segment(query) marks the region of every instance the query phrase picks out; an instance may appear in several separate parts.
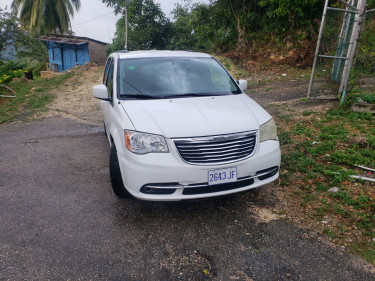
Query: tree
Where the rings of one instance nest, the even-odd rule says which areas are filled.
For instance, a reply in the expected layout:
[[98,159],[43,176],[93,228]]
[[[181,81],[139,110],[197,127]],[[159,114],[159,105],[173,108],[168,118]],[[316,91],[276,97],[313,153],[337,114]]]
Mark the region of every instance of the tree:
[[183,7],[181,4],[176,4],[176,8],[172,11],[174,22],[172,23],[173,31],[173,36],[171,42],[170,48],[175,49],[181,49],[212,50],[216,39],[217,31],[214,24],[215,20],[213,16],[213,6],[202,4],[195,4],[191,5],[189,3]]
[[24,30],[26,30],[32,34],[43,32],[50,33],[56,33],[67,34],[71,33],[71,28],[70,17],[74,15],[74,10],[78,11],[81,4],[80,0],[13,0],[12,5],[12,9],[20,16],[21,24]]
[[14,13],[10,13],[4,10],[0,9],[0,53],[9,46],[14,46],[21,33],[22,33],[19,24],[18,20]]
[[264,16],[264,9],[258,5],[259,0],[212,0],[211,4],[215,6],[215,9],[217,17],[220,18],[227,29],[229,33],[234,29],[237,33],[237,40],[235,48],[238,52],[243,52],[247,48],[248,42],[248,37],[251,32],[258,31],[261,29],[264,23],[263,14]]
[[102,0],[102,3],[106,4],[109,7],[114,8],[114,11],[116,15],[120,13],[123,13],[125,5],[125,1],[131,2],[133,0]]
[[260,0],[259,3],[260,6],[266,8],[267,12],[266,13],[269,18],[268,31],[271,30],[280,33],[298,29],[306,29],[310,26],[314,19],[321,18],[322,13],[324,5],[324,0]]
[[171,41],[170,48],[173,49],[194,49],[196,42],[196,37],[195,39],[192,23],[191,9],[190,5],[183,6],[179,3],[175,5],[175,9],[172,12],[173,17],[174,21],[172,24],[173,34]]
[[[153,0],[133,0],[129,2],[128,11],[128,21],[129,25],[128,36],[128,41],[129,49],[135,50],[136,49],[165,49],[169,43],[172,31],[171,24],[162,11],[159,4],[155,4]],[[115,38],[113,40],[112,46],[110,46],[110,51],[113,51],[123,49],[125,38],[124,19],[119,19],[116,26]],[[102,1],[115,8],[115,13],[117,9],[123,9],[124,1],[104,0]]]
[[36,40],[32,38],[27,34],[21,36],[18,43],[20,47],[18,48],[17,53],[17,57],[22,61],[27,61],[27,66],[29,71],[33,71],[34,75],[40,75],[40,71],[46,69],[46,64],[49,60],[48,53],[48,49],[42,41]]

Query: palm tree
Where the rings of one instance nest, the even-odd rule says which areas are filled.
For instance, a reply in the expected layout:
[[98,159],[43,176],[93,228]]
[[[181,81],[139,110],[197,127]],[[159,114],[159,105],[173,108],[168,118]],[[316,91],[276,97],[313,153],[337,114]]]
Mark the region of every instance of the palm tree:
[[31,33],[30,34],[43,32],[48,33],[57,33],[64,34],[71,33],[71,28],[70,17],[74,15],[74,10],[78,11],[81,4],[80,0],[13,0],[12,5],[12,9],[19,15],[21,22],[23,28]]

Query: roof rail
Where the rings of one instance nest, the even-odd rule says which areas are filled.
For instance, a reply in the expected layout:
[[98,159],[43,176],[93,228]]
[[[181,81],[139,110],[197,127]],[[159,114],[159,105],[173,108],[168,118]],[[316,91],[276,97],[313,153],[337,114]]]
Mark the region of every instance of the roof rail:
[[117,52],[122,53],[126,53],[130,51],[128,50],[120,50]]

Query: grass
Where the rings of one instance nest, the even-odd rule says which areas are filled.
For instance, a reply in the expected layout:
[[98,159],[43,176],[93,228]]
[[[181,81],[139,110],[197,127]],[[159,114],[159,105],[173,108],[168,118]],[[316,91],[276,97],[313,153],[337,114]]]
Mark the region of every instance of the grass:
[[368,261],[372,262],[374,265],[375,267],[375,242],[373,241],[374,242],[369,242],[353,243],[350,248],[352,253],[359,255],[360,255],[365,259]]
[[[27,119],[36,113],[45,110],[45,106],[55,99],[51,91],[55,89],[67,79],[74,74],[70,73],[48,79],[37,78],[34,80],[27,82],[16,82],[8,84],[17,94],[15,98],[0,98],[0,124],[13,121],[14,120],[21,116],[23,120]],[[10,95],[7,89],[0,88],[0,94],[5,95]]]
[[[363,257],[371,263],[375,260],[375,245],[373,239],[375,235],[375,195],[373,183],[355,180],[348,176],[353,175],[363,175],[374,178],[375,173],[369,174],[353,165],[363,165],[375,169],[375,119],[370,113],[356,113],[338,107],[323,113],[307,110],[295,115],[285,115],[286,110],[278,111],[274,115],[278,125],[278,133],[282,151],[282,161],[281,182],[283,186],[288,186],[288,191],[291,202],[300,201],[295,205],[299,208],[294,216],[302,216],[313,225],[317,226],[318,231],[338,244],[347,245],[350,251]],[[338,187],[339,191],[335,193],[327,191],[333,187]],[[327,225],[320,221],[328,221]]]
[[[363,175],[364,171],[354,166],[355,164],[375,168],[375,120],[371,113],[357,113],[338,106],[325,112],[308,109],[301,112],[285,103],[271,106],[271,113],[275,118],[278,125],[278,135],[282,151],[281,185],[287,187],[282,191],[287,193],[289,207],[280,211],[293,217],[298,221],[302,222],[312,229],[316,230],[334,242],[344,246],[353,253],[361,256],[375,265],[375,200],[374,187],[371,183],[352,179],[349,175]],[[228,59],[224,57],[218,58],[236,79],[251,76],[245,73]],[[287,73],[286,79],[301,79],[310,77],[310,71],[303,73],[299,71],[293,74],[293,69],[285,70],[279,69],[281,73]],[[257,89],[263,86],[265,92],[273,90],[268,85],[271,80],[263,79],[257,83]],[[373,102],[373,96],[360,91],[359,96]],[[338,187],[339,191],[335,193],[327,191],[333,187]],[[328,88],[337,87],[332,84]],[[369,176],[375,178],[375,173]],[[302,102],[308,99],[302,98]]]

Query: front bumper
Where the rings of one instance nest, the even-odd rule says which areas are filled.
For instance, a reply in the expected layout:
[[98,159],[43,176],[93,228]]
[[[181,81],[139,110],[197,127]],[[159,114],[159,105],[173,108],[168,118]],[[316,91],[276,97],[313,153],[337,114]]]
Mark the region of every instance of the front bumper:
[[[125,149],[125,154],[118,154],[119,163],[124,184],[130,194],[137,198],[144,200],[159,201],[177,201],[189,199],[196,199],[227,195],[252,189],[269,183],[277,179],[279,175],[279,171],[281,155],[278,141],[266,141],[258,144],[255,153],[249,158],[228,164],[222,165],[204,166],[187,164],[181,158],[172,142],[167,142],[170,149],[170,153],[153,153],[145,155],[137,155],[132,153]],[[227,168],[236,167],[237,171],[238,181],[234,183],[208,186],[208,171]]]

